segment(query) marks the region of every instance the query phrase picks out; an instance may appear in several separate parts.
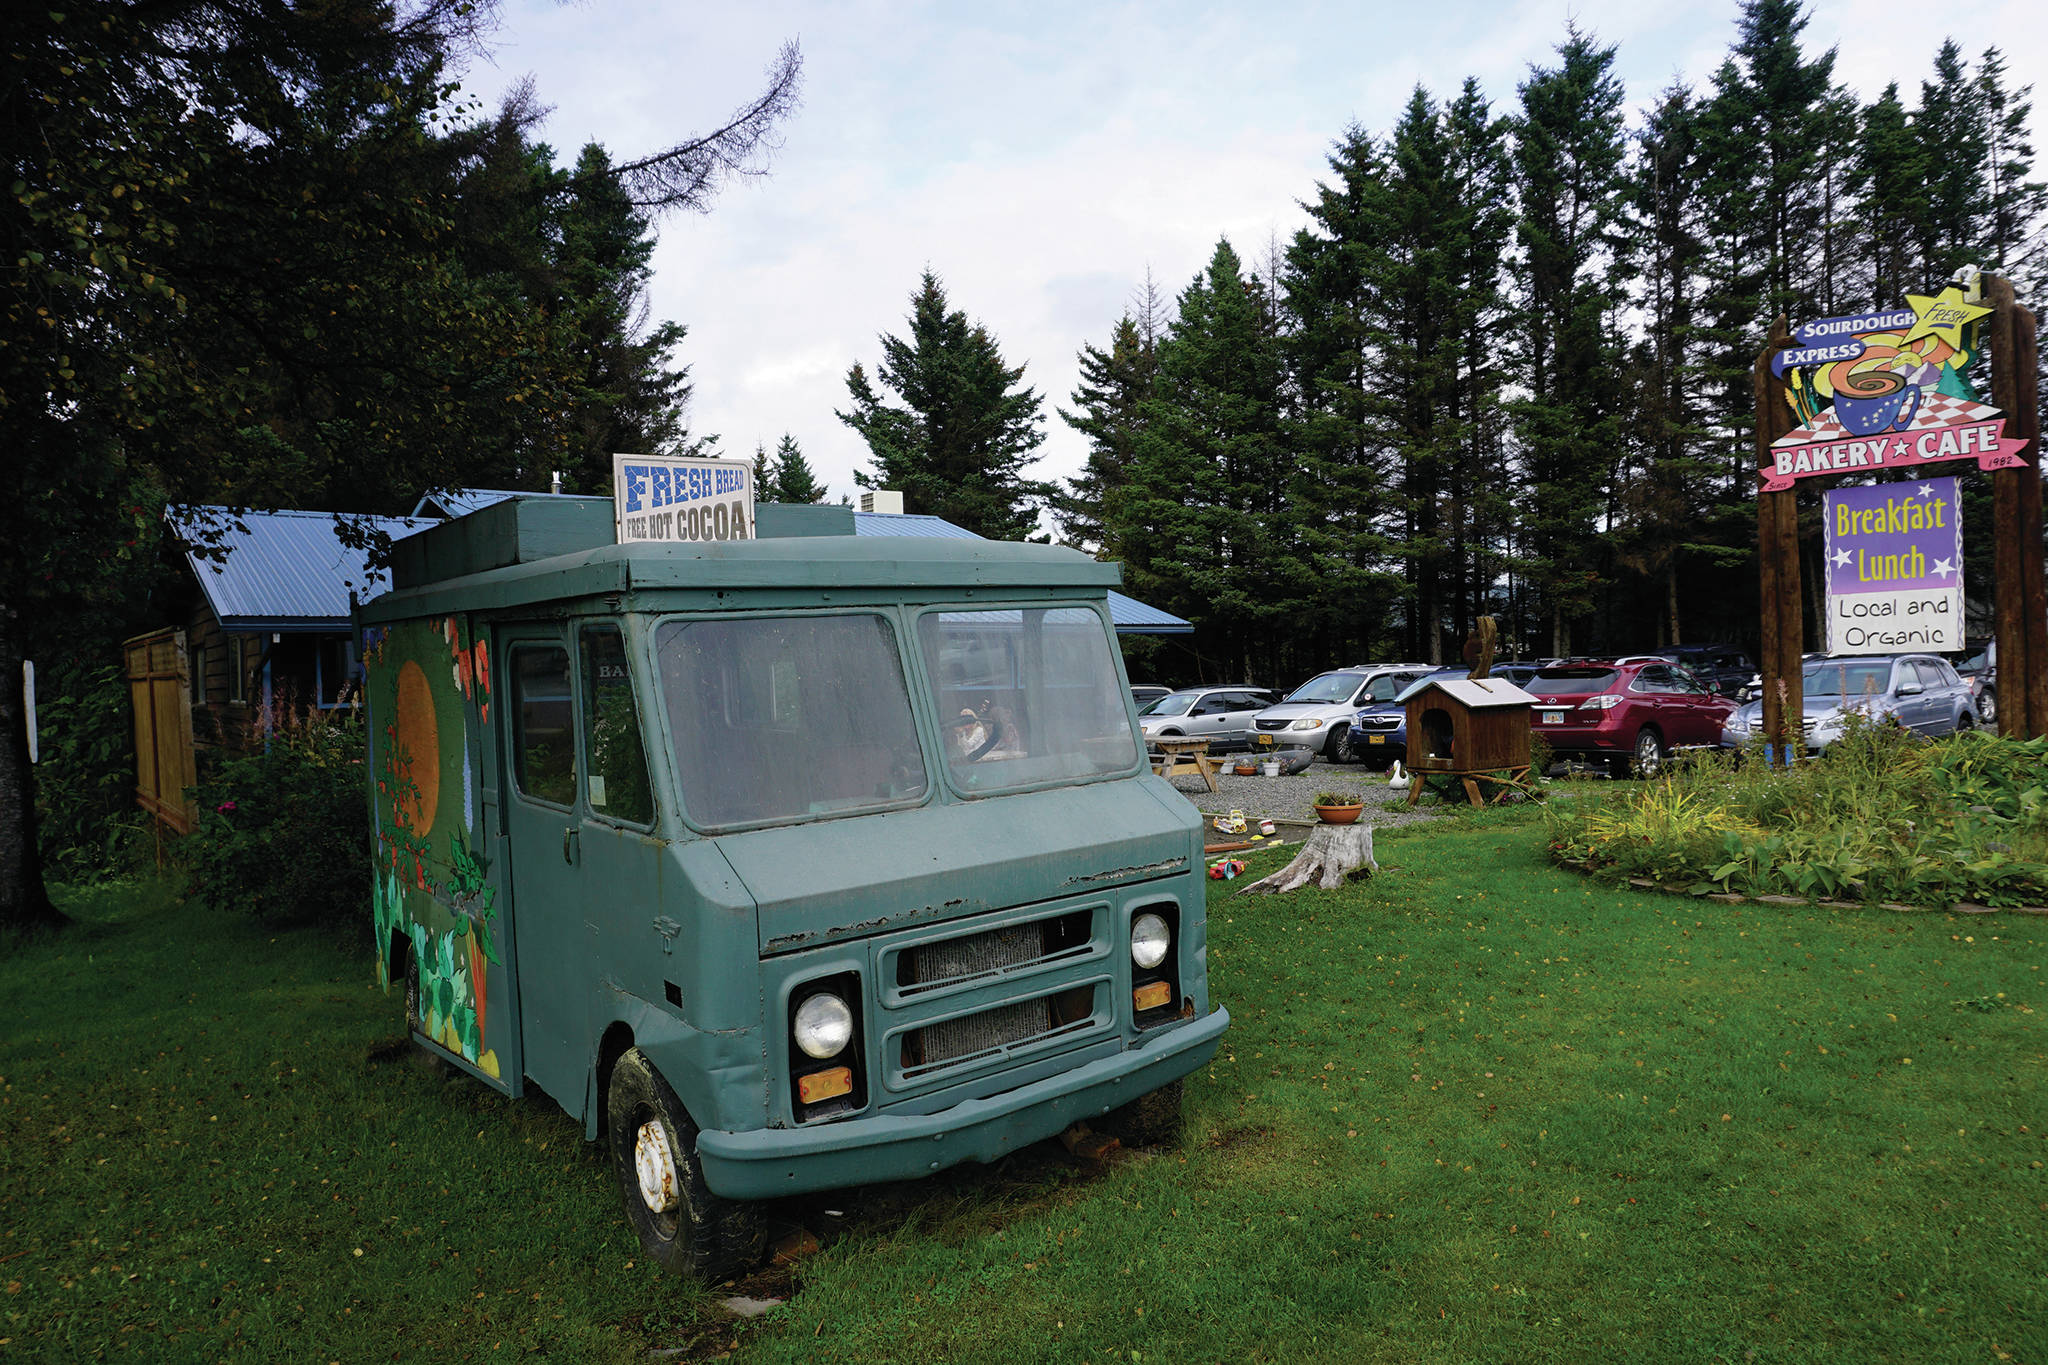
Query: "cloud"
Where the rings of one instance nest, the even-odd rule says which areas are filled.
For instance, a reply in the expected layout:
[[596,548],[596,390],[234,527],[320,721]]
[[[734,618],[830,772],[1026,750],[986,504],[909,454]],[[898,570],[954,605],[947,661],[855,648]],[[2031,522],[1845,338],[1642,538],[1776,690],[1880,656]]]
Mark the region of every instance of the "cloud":
[[[1618,51],[1630,109],[1641,109],[1676,76],[1702,89],[1737,33],[1734,1],[1684,8],[1611,0],[1548,4],[1305,4],[1264,12],[1238,6],[1052,3],[1013,10],[931,3],[767,4],[719,9],[616,3],[570,8],[529,0],[507,6],[497,66],[474,73],[470,88],[490,93],[528,69],[555,112],[544,131],[565,158],[593,138],[621,157],[644,154],[714,124],[753,93],[778,44],[794,36],[805,46],[806,94],[768,178],[731,185],[709,213],[662,223],[652,310],[690,328],[681,359],[693,367],[693,429],[718,432],[735,457],[792,432],[836,498],[867,455],[832,412],[846,403],[844,376],[856,359],[874,367],[880,333],[902,334],[911,294],[926,267],[943,277],[954,305],[983,322],[1048,403],[1040,477],[1073,474],[1086,447],[1051,411],[1070,400],[1083,343],[1102,344],[1149,270],[1169,301],[1199,272],[1222,235],[1253,265],[1300,226],[1333,142],[1352,121],[1384,134],[1418,82],[1443,99],[1472,73],[1500,113],[1509,113],[1531,65],[1549,62],[1569,20]],[[1820,0],[1805,35],[1809,52],[1839,45],[1838,75],[1869,100],[1889,78],[1915,97],[1940,36],[1921,25],[1907,43],[1846,0]],[[2030,6],[1965,1],[1943,11],[1973,57],[1985,45],[1968,34],[1996,34],[2018,81],[2048,58],[2047,22]]]

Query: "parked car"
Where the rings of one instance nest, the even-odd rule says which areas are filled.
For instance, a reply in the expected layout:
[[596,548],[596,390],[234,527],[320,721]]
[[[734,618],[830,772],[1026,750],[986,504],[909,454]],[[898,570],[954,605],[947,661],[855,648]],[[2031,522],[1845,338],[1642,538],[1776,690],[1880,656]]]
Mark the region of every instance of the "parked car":
[[1681,644],[1659,652],[1689,670],[1719,695],[1733,697],[1755,672],[1755,666],[1748,656],[1734,646],[1723,644]]
[[1141,732],[1148,745],[1160,738],[1201,738],[1210,740],[1213,751],[1250,747],[1251,718],[1278,700],[1272,691],[1239,685],[1189,688],[1172,691],[1143,708],[1140,713]]
[[1337,670],[1321,674],[1296,688],[1282,702],[1261,712],[1253,721],[1253,743],[1260,747],[1304,747],[1332,762],[1349,761],[1349,738],[1352,721],[1362,707],[1390,699],[1429,670],[1427,666],[1394,665]]
[[[1762,694],[1762,676],[1759,670],[1751,673],[1747,680],[1736,688],[1732,694],[1738,702],[1745,703],[1758,700]],[[1825,652],[1807,652],[1802,655],[1802,662],[1807,663],[1828,657]]]
[[1361,761],[1374,768],[1385,768],[1407,757],[1406,696],[1428,681],[1465,678],[1471,669],[1460,665],[1421,673],[1402,684],[1394,694],[1365,707],[1352,718],[1347,734],[1347,759]]
[[[1820,754],[1842,736],[1850,713],[1858,713],[1868,722],[1897,724],[1929,739],[1973,728],[1981,722],[1970,687],[1947,661],[1933,655],[1832,656],[1807,662],[1802,670],[1803,734],[1808,753]],[[1720,742],[1725,747],[1740,748],[1761,723],[1762,701],[1743,706],[1728,718]]]
[[1995,726],[1997,721],[1997,642],[1993,640],[1979,643],[1970,649],[1962,660],[1954,665],[1957,672],[1971,687],[1976,703],[1977,714],[1984,725]]
[[1653,775],[1675,749],[1713,747],[1720,744],[1726,719],[1735,709],[1735,702],[1714,695],[1690,673],[1667,660],[1660,658],[1634,662],[1574,662],[1541,669],[1523,688],[1537,699],[1532,711],[1532,728],[1559,757],[1604,761],[1614,776]]
[[1151,703],[1170,693],[1172,689],[1164,685],[1152,684],[1131,684],[1128,689],[1134,701],[1141,711]]

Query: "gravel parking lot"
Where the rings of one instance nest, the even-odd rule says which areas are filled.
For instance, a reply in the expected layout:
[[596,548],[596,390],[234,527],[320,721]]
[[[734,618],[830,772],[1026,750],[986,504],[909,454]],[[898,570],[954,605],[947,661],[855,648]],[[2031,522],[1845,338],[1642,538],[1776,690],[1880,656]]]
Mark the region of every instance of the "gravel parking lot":
[[1249,820],[1261,818],[1313,821],[1312,797],[1325,790],[1358,792],[1365,800],[1367,808],[1360,818],[1379,828],[1430,817],[1444,808],[1426,802],[1412,808],[1407,805],[1408,790],[1390,788],[1388,775],[1356,764],[1331,764],[1318,760],[1298,775],[1276,777],[1240,776],[1228,771],[1229,757],[1225,756],[1226,769],[1218,774],[1219,791],[1211,792],[1197,775],[1180,775],[1169,779],[1206,817],[1241,809]]

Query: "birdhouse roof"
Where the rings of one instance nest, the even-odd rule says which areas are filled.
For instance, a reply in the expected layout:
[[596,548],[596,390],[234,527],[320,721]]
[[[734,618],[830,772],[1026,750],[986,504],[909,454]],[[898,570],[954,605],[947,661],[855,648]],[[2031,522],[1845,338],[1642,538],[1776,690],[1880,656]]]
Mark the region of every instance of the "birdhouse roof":
[[1527,707],[1535,704],[1535,698],[1503,678],[1429,680],[1405,696],[1410,701],[1433,688],[1444,692],[1471,710],[1511,707]]

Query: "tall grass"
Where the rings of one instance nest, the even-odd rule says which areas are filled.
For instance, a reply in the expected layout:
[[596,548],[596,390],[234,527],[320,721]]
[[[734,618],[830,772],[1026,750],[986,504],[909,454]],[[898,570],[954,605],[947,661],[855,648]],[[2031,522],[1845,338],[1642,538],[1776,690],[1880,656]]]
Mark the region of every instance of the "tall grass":
[[1786,767],[1766,763],[1759,748],[1739,756],[1709,754],[1681,764],[1657,781],[1552,804],[1548,819],[1553,853],[1560,859],[1619,876],[1645,876],[1713,890],[1947,907],[1963,900],[2004,906],[2048,903],[2048,740],[2016,741],[1972,731],[1930,744],[1890,726],[1854,724],[1824,755]]

